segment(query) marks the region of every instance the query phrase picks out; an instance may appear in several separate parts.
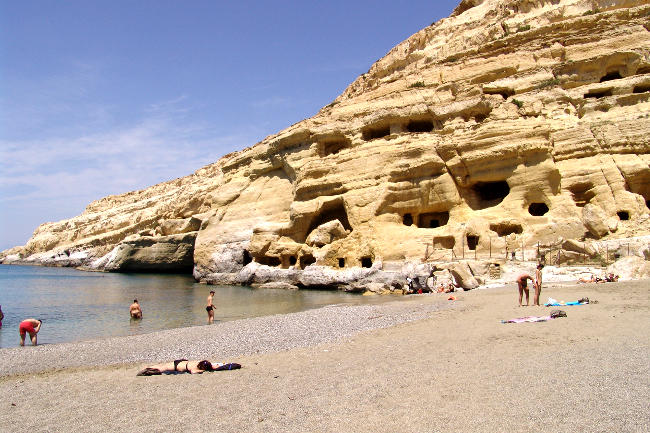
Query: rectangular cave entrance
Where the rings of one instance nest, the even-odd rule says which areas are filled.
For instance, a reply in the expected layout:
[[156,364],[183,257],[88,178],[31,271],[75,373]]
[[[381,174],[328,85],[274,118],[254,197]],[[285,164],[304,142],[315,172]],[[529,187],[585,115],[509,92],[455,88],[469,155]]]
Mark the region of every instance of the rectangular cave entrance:
[[361,258],[361,266],[364,268],[371,268],[373,263],[372,258],[368,256],[366,256]]
[[433,238],[433,248],[441,249],[453,249],[455,245],[455,238],[452,236],[439,236]]
[[475,251],[479,242],[479,236],[477,235],[467,235],[466,237],[468,249],[473,251],[474,249]]
[[417,224],[419,228],[435,228],[443,226],[447,224],[449,220],[449,212],[438,212],[436,213],[423,213],[418,216],[418,224]]
[[377,126],[369,127],[365,128],[362,132],[363,140],[368,141],[385,137],[390,135],[390,125],[383,126]]
[[412,120],[407,123],[406,127],[407,131],[414,133],[422,133],[431,132],[434,128],[434,122],[431,120],[427,120],[421,119],[423,120]]

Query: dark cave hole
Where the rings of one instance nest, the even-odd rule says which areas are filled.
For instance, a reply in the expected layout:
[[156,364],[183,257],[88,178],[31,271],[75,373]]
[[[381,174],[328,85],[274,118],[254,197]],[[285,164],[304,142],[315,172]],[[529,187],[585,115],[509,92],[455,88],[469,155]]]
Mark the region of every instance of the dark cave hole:
[[430,132],[434,129],[434,125],[433,121],[427,120],[412,120],[407,124],[406,128],[409,132],[416,133],[423,133]]
[[528,208],[528,212],[533,216],[542,216],[546,214],[549,210],[548,206],[544,203],[540,203],[531,203]]
[[381,138],[390,135],[390,127],[388,126],[378,128],[368,128],[364,130],[362,134],[365,141],[369,141],[375,139]]
[[620,79],[623,78],[618,71],[613,71],[615,72],[611,72],[602,77],[600,80],[601,84],[603,82]]
[[338,258],[338,267],[340,268],[344,268],[345,266],[345,258]]
[[248,250],[244,250],[243,253],[243,265],[245,266],[253,261],[252,257],[250,254]]
[[497,181],[495,182],[478,182],[472,186],[472,190],[475,194],[476,198],[475,200],[470,200],[468,203],[473,210],[479,210],[495,206],[502,202],[509,193],[510,191],[508,183],[505,181]]
[[362,257],[361,260],[361,266],[365,268],[371,268],[372,266],[372,261],[371,257]]
[[471,250],[476,250],[477,246],[479,242],[479,236],[475,235],[467,235],[466,237],[467,241],[467,245],[470,251]]
[[423,228],[435,228],[443,226],[447,224],[449,220],[449,212],[440,212],[436,213],[423,213],[418,216],[418,227]]
[[618,210],[617,215],[621,221],[626,221],[630,219],[630,216],[628,211],[619,211]]
[[409,213],[407,213],[403,215],[403,224],[407,226],[411,226],[413,223],[413,218],[411,214]]

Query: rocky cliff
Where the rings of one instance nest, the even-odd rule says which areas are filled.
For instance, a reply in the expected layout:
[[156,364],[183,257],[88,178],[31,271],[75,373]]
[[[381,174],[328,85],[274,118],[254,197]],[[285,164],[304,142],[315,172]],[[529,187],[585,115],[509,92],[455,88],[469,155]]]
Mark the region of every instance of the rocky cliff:
[[375,274],[392,263],[416,262],[464,254],[483,255],[515,245],[553,244],[568,238],[583,241],[627,237],[650,233],[650,3],[646,0],[463,0],[451,16],[423,29],[395,47],[319,113],[244,150],[226,156],[189,176],[91,203],[82,214],[69,220],[41,225],[26,245],[3,252],[4,263],[27,262],[82,266],[113,270],[167,270],[192,269],[196,279],[216,283],[262,283],[282,281],[296,287],[334,286],[351,289],[375,273],[374,284],[389,288],[392,277],[377,278]]

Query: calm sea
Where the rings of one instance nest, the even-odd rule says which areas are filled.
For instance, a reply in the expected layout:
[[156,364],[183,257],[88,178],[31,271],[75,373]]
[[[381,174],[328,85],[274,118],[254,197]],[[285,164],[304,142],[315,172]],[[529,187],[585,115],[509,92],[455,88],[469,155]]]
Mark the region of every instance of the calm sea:
[[[15,347],[19,345],[18,324],[25,318],[43,319],[42,328],[38,335],[38,344],[47,344],[148,333],[167,329],[207,324],[206,299],[210,290],[215,290],[215,326],[224,321],[268,315],[296,312],[333,304],[347,303],[360,304],[386,301],[388,297],[371,297],[332,291],[258,289],[236,286],[210,286],[196,283],[191,276],[177,275],[93,273],[63,268],[0,265],[0,305],[5,316],[0,329],[0,348]],[[129,305],[137,298],[143,310],[143,320],[130,320]],[[27,335],[26,344],[31,344]]]

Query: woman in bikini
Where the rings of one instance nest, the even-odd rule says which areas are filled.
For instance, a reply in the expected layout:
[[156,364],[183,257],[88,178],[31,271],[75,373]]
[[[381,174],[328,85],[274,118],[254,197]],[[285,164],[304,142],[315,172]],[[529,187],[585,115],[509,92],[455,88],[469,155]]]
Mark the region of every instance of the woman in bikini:
[[241,364],[231,363],[226,364],[216,363],[212,363],[206,360],[198,361],[192,361],[185,359],[181,359],[171,362],[152,365],[145,368],[136,374],[139,376],[146,376],[166,374],[181,373],[200,374],[207,371],[214,371],[238,369],[241,368]]

